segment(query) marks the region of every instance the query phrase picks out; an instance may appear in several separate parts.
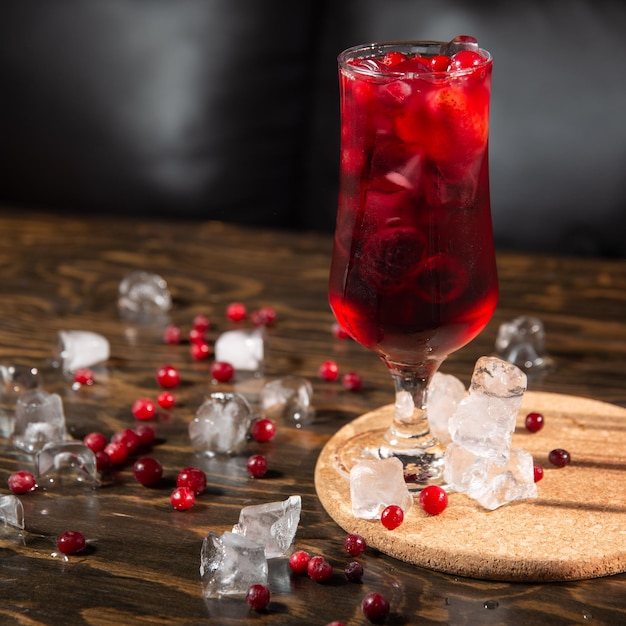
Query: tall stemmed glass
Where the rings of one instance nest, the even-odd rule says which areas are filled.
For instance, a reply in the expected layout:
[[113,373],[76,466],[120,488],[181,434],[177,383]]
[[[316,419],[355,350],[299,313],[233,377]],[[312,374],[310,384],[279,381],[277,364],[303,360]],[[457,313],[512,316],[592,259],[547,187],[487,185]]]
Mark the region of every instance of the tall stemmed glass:
[[488,159],[488,128],[492,57],[470,37],[459,37],[451,42],[398,42],[356,46],[339,55],[341,118],[341,160],[339,200],[328,299],[338,323],[359,343],[378,354],[390,372],[395,386],[395,413],[388,430],[358,434],[341,447],[339,462],[344,471],[363,458],[398,456],[405,464],[405,475],[418,487],[442,481],[444,448],[430,432],[426,411],[428,384],[446,356],[468,343],[486,326],[497,304],[498,290],[490,210]]

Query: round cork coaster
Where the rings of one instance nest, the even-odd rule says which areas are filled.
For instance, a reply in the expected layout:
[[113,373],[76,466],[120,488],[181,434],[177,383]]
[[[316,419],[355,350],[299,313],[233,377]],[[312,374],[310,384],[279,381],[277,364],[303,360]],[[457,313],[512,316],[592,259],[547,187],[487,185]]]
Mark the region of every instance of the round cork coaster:
[[[489,580],[539,582],[575,580],[605,576],[626,571],[626,493],[624,489],[626,466],[626,409],[590,399],[547,393],[525,392],[512,445],[527,450],[544,469],[544,477],[537,485],[538,497],[505,505],[493,511],[487,510],[464,494],[451,492],[447,509],[439,516],[428,516],[417,503],[407,512],[403,524],[393,531],[386,530],[379,521],[354,518],[351,508],[349,482],[337,469],[336,454],[343,442],[362,431],[386,426],[392,417],[393,406],[389,405],[361,416],[338,431],[322,450],[315,469],[315,484],[318,496],[327,513],[347,532],[361,534],[369,545],[388,555],[413,564],[450,574]],[[571,464],[561,469],[550,465],[547,456],[553,448],[564,448],[571,454]],[[523,418],[531,411],[543,413],[545,426],[537,434],[526,431]]]

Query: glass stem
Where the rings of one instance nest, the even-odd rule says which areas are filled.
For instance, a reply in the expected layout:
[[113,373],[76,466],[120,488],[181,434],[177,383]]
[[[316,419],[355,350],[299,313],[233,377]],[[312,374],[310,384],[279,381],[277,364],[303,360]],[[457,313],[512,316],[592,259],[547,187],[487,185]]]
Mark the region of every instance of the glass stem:
[[428,386],[433,375],[437,368],[433,368],[433,370],[427,374],[404,370],[390,369],[395,389],[395,409],[393,421],[386,435],[386,439],[390,445],[402,448],[429,447],[436,443],[435,437],[431,434],[426,410]]

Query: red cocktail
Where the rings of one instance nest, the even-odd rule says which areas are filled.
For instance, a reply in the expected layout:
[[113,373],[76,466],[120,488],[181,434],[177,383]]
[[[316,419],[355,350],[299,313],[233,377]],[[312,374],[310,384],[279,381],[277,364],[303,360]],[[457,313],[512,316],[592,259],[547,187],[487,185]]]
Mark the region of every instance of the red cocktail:
[[[437,445],[430,436],[424,413],[426,385],[445,357],[473,339],[486,326],[496,306],[498,290],[491,223],[487,144],[492,58],[471,37],[460,37],[449,43],[417,42],[367,45],[349,49],[339,56],[342,132],[340,195],[329,289],[330,305],[340,325],[358,342],[377,353],[390,369],[403,405],[385,439],[385,456],[394,453],[424,457],[424,450]],[[412,397],[412,407],[407,410],[407,393]],[[436,480],[436,470],[430,470],[430,482]]]

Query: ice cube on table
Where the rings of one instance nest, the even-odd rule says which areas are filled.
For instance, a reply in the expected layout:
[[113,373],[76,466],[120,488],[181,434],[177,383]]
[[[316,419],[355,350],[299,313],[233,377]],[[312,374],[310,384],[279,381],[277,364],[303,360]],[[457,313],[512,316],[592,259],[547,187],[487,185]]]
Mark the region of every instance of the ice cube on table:
[[22,503],[18,497],[14,495],[4,495],[0,497],[0,520],[3,524],[5,528],[14,528],[20,530],[24,530],[24,512]]
[[238,523],[233,527],[232,531],[264,546],[266,559],[269,559],[288,555],[296,534],[301,512],[301,496],[291,496],[284,501],[248,506],[241,509]]
[[396,456],[382,459],[361,460],[351,468],[349,477],[352,513],[355,517],[367,519],[379,519],[384,508],[389,505],[397,505],[406,513],[413,504],[413,498],[404,479],[403,464]]
[[12,433],[14,428],[16,400],[19,396],[27,391],[40,387],[41,383],[41,376],[39,370],[35,367],[18,365],[0,364],[0,437],[9,438]]
[[58,340],[56,352],[56,356],[60,360],[63,371],[67,373],[71,373],[82,368],[88,368],[100,363],[105,362],[110,357],[110,345],[108,340],[103,336],[97,333],[91,331],[77,330],[63,330],[58,332]]
[[17,400],[16,404],[14,430],[12,436],[12,442],[14,446],[28,453],[34,453],[42,449],[46,443],[64,441],[66,437],[66,428],[64,412],[61,398],[58,394],[50,393],[40,389],[33,389],[22,394]]
[[488,458],[497,463],[503,463],[508,460],[513,431],[526,387],[526,374],[514,365],[494,357],[480,357],[476,363],[472,377],[468,396],[458,403],[456,410],[450,418],[448,424],[452,441],[466,448],[474,454]]
[[553,361],[546,351],[545,344],[545,332],[543,322],[536,317],[520,316],[512,320],[502,323],[499,327],[495,345],[496,352],[500,358],[516,365],[528,374],[533,374],[541,372],[552,367]]
[[519,448],[511,448],[507,462],[498,463],[487,457],[477,456],[467,449],[452,442],[446,449],[444,457],[444,480],[451,489],[464,493],[476,500],[486,509],[493,510],[514,501],[537,497],[537,488],[534,479],[533,456],[528,452]]
[[245,595],[249,587],[253,584],[267,584],[268,568],[264,546],[236,533],[224,532],[221,536],[211,531],[204,539],[201,550],[200,574],[202,579],[204,597],[209,598],[237,595]]
[[37,484],[44,489],[53,489],[71,487],[77,484],[89,487],[95,487],[99,485],[99,479],[95,453],[82,443],[77,441],[67,441],[58,443],[54,442],[46,444],[35,456],[35,470],[37,478]]
[[465,387],[461,381],[453,375],[436,372],[431,381],[428,388],[427,403],[427,415],[431,431],[440,441],[445,443],[450,442],[449,419],[455,411],[460,401],[465,397],[466,391]]
[[119,285],[118,294],[118,309],[122,317],[148,320],[152,318],[160,318],[170,310],[172,305],[172,297],[166,281],[160,274],[135,269],[123,278]]
[[232,330],[222,333],[215,342],[214,351],[216,361],[224,361],[230,363],[235,370],[254,372],[259,372],[263,370],[265,347],[265,332],[263,328],[257,328],[252,330]]
[[250,405],[243,395],[236,393],[214,392],[198,408],[193,419],[188,426],[188,430],[192,446],[196,451],[211,456],[218,454],[236,454],[244,448],[250,425],[253,417]]
[[262,388],[260,394],[261,411],[271,418],[280,418],[299,427],[312,422],[315,416],[315,411],[312,405],[313,389],[312,385],[308,379],[293,375],[288,375],[268,382]]

